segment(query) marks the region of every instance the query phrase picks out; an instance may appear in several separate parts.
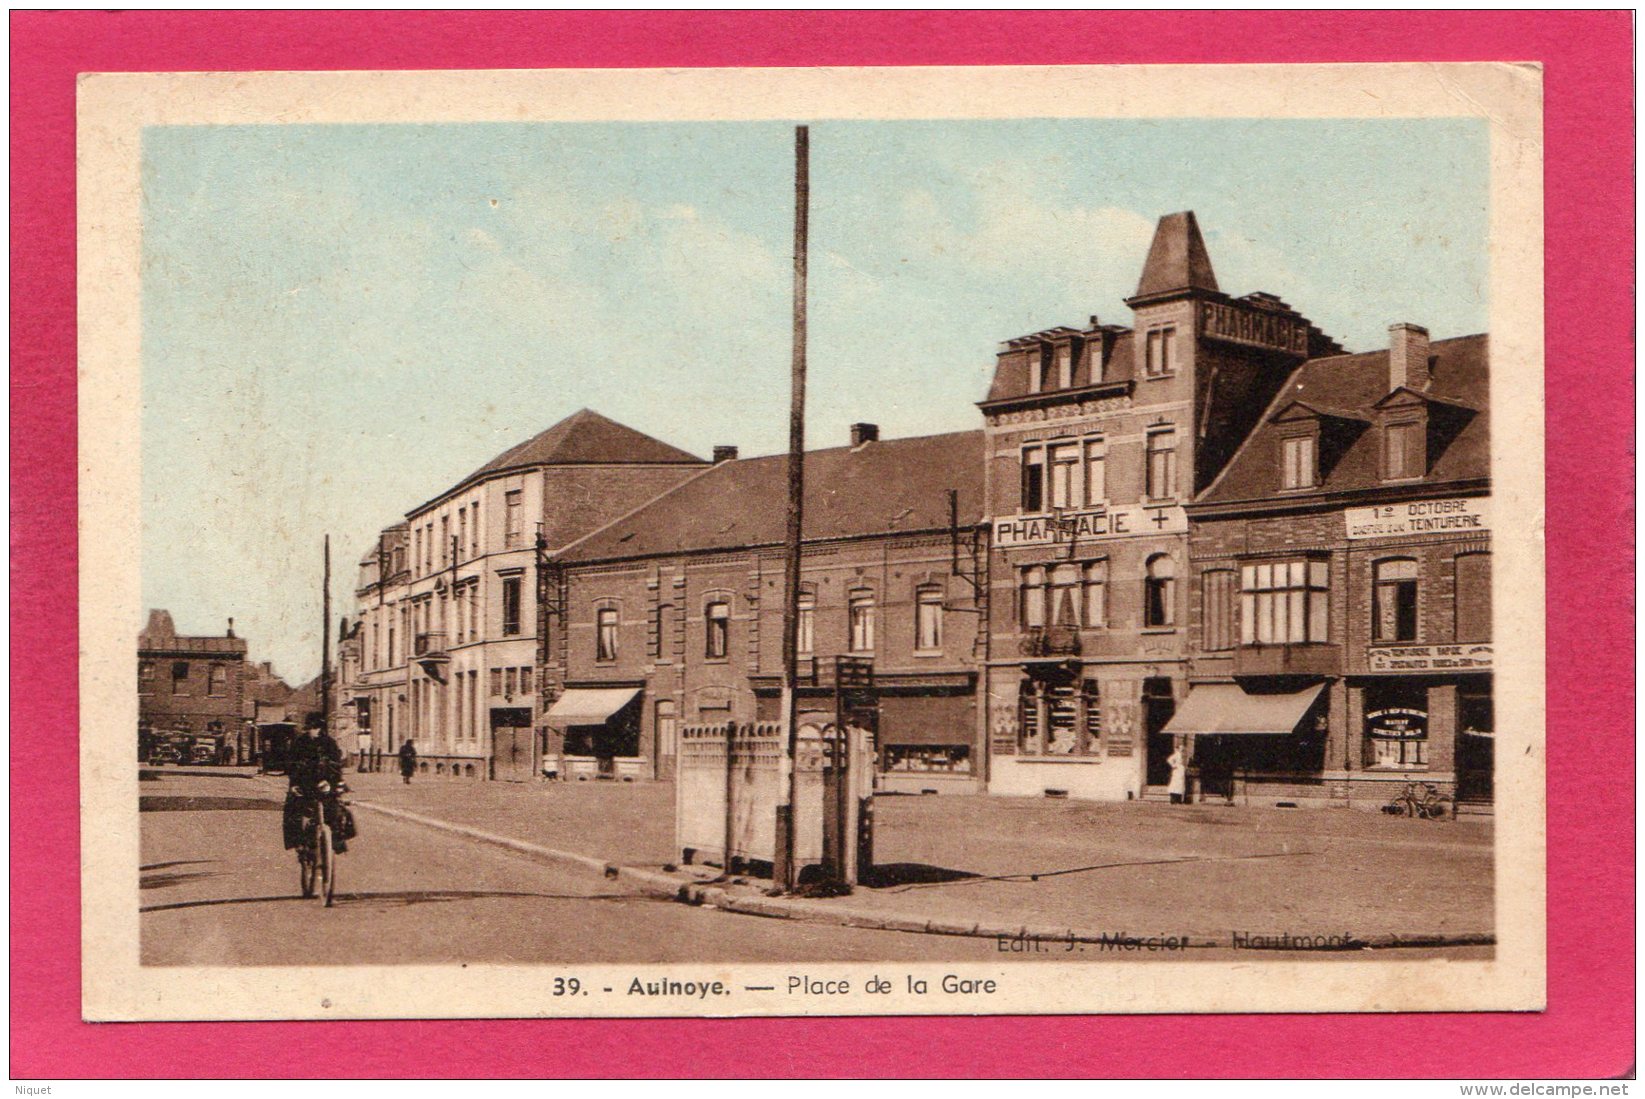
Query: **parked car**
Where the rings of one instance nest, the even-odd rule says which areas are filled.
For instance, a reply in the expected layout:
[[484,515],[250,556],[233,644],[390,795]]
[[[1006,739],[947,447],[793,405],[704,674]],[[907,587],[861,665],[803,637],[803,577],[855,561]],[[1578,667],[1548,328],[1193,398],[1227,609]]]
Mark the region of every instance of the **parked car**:
[[194,744],[190,752],[189,762],[195,764],[216,764],[218,760],[218,750],[216,744],[208,741]]
[[178,746],[169,742],[161,742],[152,746],[149,753],[148,764],[157,766],[168,763],[181,763],[181,758]]

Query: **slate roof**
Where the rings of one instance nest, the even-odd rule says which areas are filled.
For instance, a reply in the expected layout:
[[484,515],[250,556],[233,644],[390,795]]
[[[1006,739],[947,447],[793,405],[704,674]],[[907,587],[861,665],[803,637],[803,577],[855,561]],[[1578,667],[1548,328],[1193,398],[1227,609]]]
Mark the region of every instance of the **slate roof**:
[[[1382,487],[1377,406],[1390,396],[1389,351],[1385,350],[1312,359],[1300,365],[1270,404],[1259,424],[1215,481],[1197,499],[1198,504],[1314,496]],[[1408,392],[1431,402],[1429,468],[1423,483],[1441,483],[1489,478],[1490,470],[1489,439],[1489,337],[1480,334],[1430,342],[1430,380],[1425,387]],[[1305,492],[1282,490],[1276,414],[1292,414],[1292,405],[1314,410],[1331,420],[1329,439],[1322,426],[1320,484]]]
[[501,453],[460,481],[407,514],[412,515],[479,480],[504,471],[545,465],[556,466],[630,464],[641,465],[704,465],[703,459],[606,417],[585,407],[529,439]]
[[1159,219],[1146,262],[1132,301],[1188,289],[1218,291],[1218,286],[1205,244],[1193,211],[1167,214]]
[[[974,526],[983,518],[984,435],[980,430],[956,433],[870,442],[860,446],[807,451],[804,535],[807,542],[901,531],[946,529],[949,522],[947,490],[958,489],[959,523]],[[724,461],[570,546],[559,559],[578,562],[781,544],[786,530],[786,454]]]

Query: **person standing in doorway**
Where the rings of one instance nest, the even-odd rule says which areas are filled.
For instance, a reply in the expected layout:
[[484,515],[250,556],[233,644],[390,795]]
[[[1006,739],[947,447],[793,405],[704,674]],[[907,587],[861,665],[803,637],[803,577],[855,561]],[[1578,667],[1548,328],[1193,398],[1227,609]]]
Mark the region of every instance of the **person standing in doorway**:
[[1187,769],[1187,761],[1181,742],[1174,744],[1173,751],[1166,761],[1171,771],[1167,788],[1171,804],[1181,804],[1185,802]]
[[409,784],[416,769],[416,762],[417,754],[412,740],[408,739],[402,743],[398,753],[400,770],[404,784]]

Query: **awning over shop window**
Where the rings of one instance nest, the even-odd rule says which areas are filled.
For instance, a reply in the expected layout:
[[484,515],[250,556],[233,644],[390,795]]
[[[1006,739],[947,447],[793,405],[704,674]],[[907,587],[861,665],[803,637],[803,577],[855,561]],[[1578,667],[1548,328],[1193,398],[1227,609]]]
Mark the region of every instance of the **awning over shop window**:
[[1296,692],[1272,694],[1249,694],[1235,684],[1210,684],[1193,687],[1182,706],[1165,726],[1164,732],[1168,734],[1221,735],[1290,735],[1325,688],[1323,683]]
[[970,698],[962,696],[881,697],[878,738],[881,745],[970,745],[975,739],[975,717]]
[[547,720],[557,725],[579,725],[602,724],[634,699],[639,694],[639,688],[574,688],[568,690],[554,702],[547,714]]

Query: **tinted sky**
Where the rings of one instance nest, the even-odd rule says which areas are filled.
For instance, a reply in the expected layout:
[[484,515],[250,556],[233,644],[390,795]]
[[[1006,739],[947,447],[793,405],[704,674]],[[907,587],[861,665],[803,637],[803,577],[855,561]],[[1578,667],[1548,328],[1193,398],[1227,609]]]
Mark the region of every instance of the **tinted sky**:
[[[296,683],[318,670],[320,536],[333,534],[335,613],[350,610],[357,563],[379,529],[502,451],[584,406],[700,454],[732,442],[747,456],[785,447],[792,217],[792,127],[765,123],[165,127],[144,134],[143,575],[145,604],[171,609],[182,632],[219,632],[231,614],[257,656]],[[1415,320],[1440,338],[1485,330],[1487,141],[1481,121],[1385,121],[1070,121],[813,123],[809,442],[835,446],[854,420],[876,421],[888,437],[975,428],[998,341],[1058,324],[1130,321],[1122,299],[1133,290],[1157,216],[1195,209],[1223,290],[1276,292],[1354,351],[1382,346],[1389,322]]]

